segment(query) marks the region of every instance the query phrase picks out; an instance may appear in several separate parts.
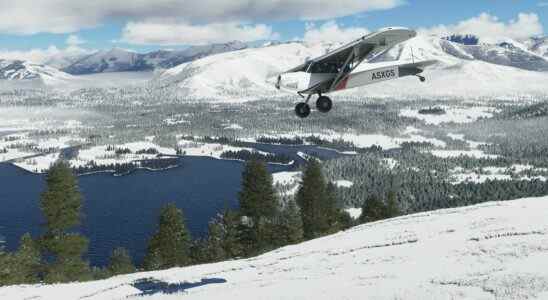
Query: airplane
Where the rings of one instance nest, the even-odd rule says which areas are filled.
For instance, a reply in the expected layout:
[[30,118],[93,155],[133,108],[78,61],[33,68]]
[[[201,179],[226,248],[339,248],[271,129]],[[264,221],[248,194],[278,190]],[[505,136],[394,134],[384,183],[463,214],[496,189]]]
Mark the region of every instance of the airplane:
[[[313,95],[318,95],[316,102],[316,109],[323,113],[329,112],[333,106],[332,100],[324,94],[330,93],[408,76],[417,76],[421,82],[425,82],[426,78],[420,75],[426,67],[436,63],[435,59],[417,62],[401,62],[369,63],[364,63],[369,58],[378,56],[399,43],[409,40],[417,35],[416,31],[402,27],[388,27],[360,38],[322,56],[307,61],[301,65],[279,74],[275,82],[275,87],[279,90],[295,92],[303,98],[307,95],[306,100],[297,104],[294,111],[298,117],[305,118],[309,116],[311,111],[308,103]],[[361,65],[360,69],[356,69]]]

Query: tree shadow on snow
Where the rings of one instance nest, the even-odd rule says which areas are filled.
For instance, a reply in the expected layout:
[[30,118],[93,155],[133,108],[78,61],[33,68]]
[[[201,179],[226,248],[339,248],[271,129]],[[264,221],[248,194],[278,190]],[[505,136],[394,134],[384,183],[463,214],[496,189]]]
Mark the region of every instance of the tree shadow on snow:
[[142,292],[137,296],[146,296],[158,294],[160,293],[165,294],[173,294],[183,292],[189,289],[212,284],[220,284],[228,282],[224,279],[220,278],[205,278],[198,282],[194,282],[192,283],[186,282],[174,284],[171,284],[151,278],[144,278],[135,281],[132,286],[140,290]]

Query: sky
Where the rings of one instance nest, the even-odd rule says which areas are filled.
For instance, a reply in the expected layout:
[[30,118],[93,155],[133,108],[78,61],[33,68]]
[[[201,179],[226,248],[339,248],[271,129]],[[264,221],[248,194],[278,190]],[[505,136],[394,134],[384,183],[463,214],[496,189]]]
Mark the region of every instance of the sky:
[[164,49],[178,49],[190,46],[239,40],[246,42],[269,40],[348,41],[379,28],[393,26],[403,26],[416,29],[422,34],[474,33],[483,41],[490,42],[506,38],[519,39],[546,34],[548,29],[548,0],[472,0],[458,1],[418,0],[115,0],[16,0],[0,0],[0,58],[41,61],[47,56],[77,54],[116,47],[142,52]]

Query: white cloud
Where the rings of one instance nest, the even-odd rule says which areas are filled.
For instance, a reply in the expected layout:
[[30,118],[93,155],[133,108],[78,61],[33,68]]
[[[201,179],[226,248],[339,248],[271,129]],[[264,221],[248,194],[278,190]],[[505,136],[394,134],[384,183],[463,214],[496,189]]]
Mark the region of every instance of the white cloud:
[[375,10],[385,10],[404,4],[404,0],[277,0],[270,1],[260,0],[152,0],[102,0],[86,1],[64,0],[20,0],[14,1],[0,0],[0,32],[20,34],[31,34],[40,32],[61,33],[75,32],[83,28],[93,27],[113,19],[130,19],[138,22],[152,18],[157,19],[170,19],[175,18],[180,22],[184,21],[190,24],[219,23],[228,23],[235,22],[242,23],[297,19],[304,20],[323,20]]
[[306,25],[305,33],[303,39],[307,42],[318,42],[322,41],[335,42],[349,42],[356,39],[369,33],[368,29],[361,27],[341,27],[334,21],[329,21],[319,26],[310,23]]
[[76,46],[81,45],[86,43],[88,42],[84,40],[79,37],[79,36],[72,34],[73,35],[69,35],[66,41],[66,44],[70,46]]
[[422,34],[434,34],[438,35],[463,34],[474,34],[479,37],[483,42],[496,42],[504,38],[521,39],[543,34],[543,27],[537,14],[533,13],[519,13],[516,19],[511,20],[507,22],[500,21],[497,17],[487,13],[483,13],[476,17],[462,21],[457,24],[451,25],[440,25],[430,28],[425,28],[418,30]]
[[[88,54],[93,52],[93,50],[82,49],[78,47],[72,46],[62,49],[60,49],[55,46],[51,46],[44,49],[33,49],[25,51],[0,50],[0,59],[21,60],[31,61],[32,62],[42,64],[50,61],[53,59],[58,59],[67,57],[83,55]],[[57,67],[62,67],[60,66],[54,66]]]
[[262,24],[250,25],[240,25],[236,23],[215,23],[203,25],[191,25],[187,23],[171,22],[173,23],[146,21],[144,22],[131,22],[126,25],[123,31],[122,40],[128,43],[137,44],[172,45],[182,44],[191,45],[200,45],[214,43],[221,43],[236,40],[244,42],[273,39],[279,38],[278,34],[274,33],[271,27]]

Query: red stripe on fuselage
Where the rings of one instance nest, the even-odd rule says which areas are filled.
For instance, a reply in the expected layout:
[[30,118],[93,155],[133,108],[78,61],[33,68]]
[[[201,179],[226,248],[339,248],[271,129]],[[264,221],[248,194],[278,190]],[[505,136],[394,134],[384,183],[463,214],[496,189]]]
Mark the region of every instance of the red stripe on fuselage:
[[339,84],[336,86],[336,90],[342,90],[346,88],[348,81],[350,76],[346,76],[343,80],[341,80]]

